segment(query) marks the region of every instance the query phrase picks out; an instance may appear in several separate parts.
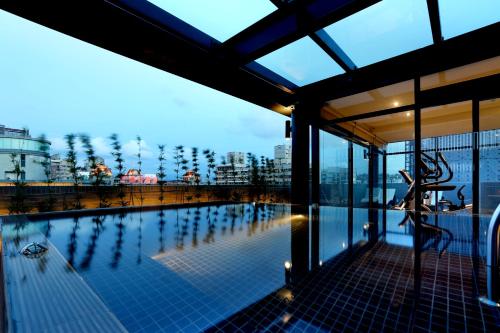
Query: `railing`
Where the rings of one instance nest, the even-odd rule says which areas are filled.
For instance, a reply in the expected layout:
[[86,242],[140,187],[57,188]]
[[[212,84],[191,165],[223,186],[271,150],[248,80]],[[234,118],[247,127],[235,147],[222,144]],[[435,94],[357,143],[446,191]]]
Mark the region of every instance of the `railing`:
[[487,267],[487,296],[480,297],[480,301],[490,306],[498,307],[500,308],[500,239],[500,203],[494,213],[490,221],[487,236],[487,258],[486,263]]

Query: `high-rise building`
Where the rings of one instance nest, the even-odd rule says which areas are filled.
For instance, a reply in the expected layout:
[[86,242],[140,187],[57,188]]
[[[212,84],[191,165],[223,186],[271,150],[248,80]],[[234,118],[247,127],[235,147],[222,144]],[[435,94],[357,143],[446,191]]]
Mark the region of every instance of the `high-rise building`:
[[248,168],[245,164],[245,154],[242,152],[228,152],[226,158],[227,163],[216,166],[216,185],[243,185],[249,183],[248,178]]
[[288,143],[282,145],[278,145],[274,147],[274,156],[275,180],[276,185],[286,185],[291,183],[291,145]]
[[[8,128],[0,124],[0,180],[7,181],[15,179],[16,175],[13,170],[14,166],[12,162],[13,155],[19,163],[21,168],[20,179],[28,181],[42,181],[46,179],[44,168],[41,163],[45,158],[42,149],[42,140],[31,137],[28,129],[20,129]],[[46,143],[50,145],[51,142]]]

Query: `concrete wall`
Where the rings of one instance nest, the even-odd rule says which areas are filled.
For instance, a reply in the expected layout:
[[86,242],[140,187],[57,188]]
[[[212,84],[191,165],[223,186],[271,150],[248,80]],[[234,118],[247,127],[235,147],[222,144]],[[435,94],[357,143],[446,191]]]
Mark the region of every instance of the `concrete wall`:
[[[25,154],[26,160],[25,167],[21,168],[25,171],[25,179],[31,181],[43,181],[45,178],[43,167],[40,163],[43,160],[41,156],[33,155],[29,154]],[[15,174],[7,174],[5,173],[13,170],[10,153],[0,153],[0,181],[8,181],[8,176],[15,177]],[[18,159],[20,159],[20,154],[18,154]]]

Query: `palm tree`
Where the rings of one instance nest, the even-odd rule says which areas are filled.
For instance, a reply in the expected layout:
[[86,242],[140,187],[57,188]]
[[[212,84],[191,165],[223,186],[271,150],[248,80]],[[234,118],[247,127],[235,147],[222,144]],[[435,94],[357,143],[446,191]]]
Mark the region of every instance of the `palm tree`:
[[163,204],[164,196],[164,191],[165,177],[166,177],[164,164],[166,159],[165,156],[165,145],[158,145],[159,151],[158,159],[159,163],[157,176],[158,178],[158,183],[160,186],[160,194],[159,199],[161,204]]
[[138,175],[140,180],[139,189],[139,196],[141,208],[143,206],[144,198],[142,188],[143,185],[142,180],[143,182],[142,173],[142,150],[141,148],[142,144],[142,140],[140,136],[137,136],[136,139],[138,150],[137,156],[138,160],[137,165],[138,163]]
[[[181,145],[179,145],[174,148],[174,161],[175,167],[174,171],[176,175],[176,182],[179,183],[180,179],[179,174],[181,170],[181,166],[184,159],[184,147]],[[176,202],[177,200],[177,196],[178,188],[176,191]]]
[[105,174],[98,168],[97,159],[91,140],[89,136],[85,134],[80,134],[80,140],[82,144],[86,154],[90,169],[90,173],[89,178],[92,179],[92,184],[96,190],[98,196],[99,202],[99,208],[109,207],[110,205],[107,200],[105,191],[102,186],[104,181]]
[[127,206],[128,202],[124,200],[126,195],[125,192],[125,185],[122,181],[122,177],[124,176],[124,171],[125,169],[123,155],[121,151],[122,146],[121,145],[117,134],[115,133],[109,137],[112,142],[112,155],[115,159],[116,164],[116,168],[118,172],[116,176],[118,180],[118,194],[119,202],[122,207]]
[[13,169],[11,172],[15,175],[15,179],[13,180],[13,184],[15,187],[15,194],[11,199],[11,203],[9,206],[9,214],[18,213],[27,213],[30,209],[26,202],[26,195],[25,190],[28,185],[27,184],[24,179],[25,172],[22,167],[20,159],[18,159],[18,155],[13,153],[10,156]]
[[42,134],[39,139],[40,145],[40,150],[42,153],[42,158],[40,162],[39,162],[43,169],[44,174],[47,187],[48,197],[47,199],[43,201],[39,208],[40,211],[52,211],[54,207],[53,207],[55,203],[55,199],[52,195],[52,190],[50,184],[54,182],[51,176],[51,172],[50,149],[50,143],[46,138],[45,134]]
[[[206,149],[202,151],[207,161],[207,185],[209,186],[211,185],[211,181],[212,173],[216,166],[215,163],[215,152],[208,149]],[[208,189],[207,194],[207,200],[210,201],[210,189]]]
[[201,178],[199,174],[198,150],[198,148],[197,147],[193,147],[192,150],[192,164],[194,176],[195,186],[196,184],[195,192],[195,196],[198,200],[199,203],[200,199],[201,195],[199,186],[200,184]]
[[75,198],[74,209],[80,209],[84,208],[81,202],[81,195],[79,191],[79,186],[81,182],[81,176],[78,174],[81,168],[77,166],[76,139],[76,134],[69,134],[65,136],[66,143],[68,150],[66,157],[67,162],[69,166],[69,170],[72,176],[73,185],[75,194]]

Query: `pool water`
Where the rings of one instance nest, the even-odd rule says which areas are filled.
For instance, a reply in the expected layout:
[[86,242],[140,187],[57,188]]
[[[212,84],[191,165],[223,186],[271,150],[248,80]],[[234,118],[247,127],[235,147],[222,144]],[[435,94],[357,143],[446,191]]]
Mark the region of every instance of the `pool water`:
[[[205,330],[285,286],[287,281],[284,263],[292,260],[293,234],[301,231],[296,229],[289,205],[232,204],[226,205],[128,212],[95,216],[74,216],[69,218],[20,220],[3,225],[4,265],[10,323],[19,331],[43,330],[52,331],[58,329],[75,331],[82,330],[145,332],[196,332]],[[348,208],[320,207],[318,246],[320,264],[334,257],[354,244],[364,244],[369,237],[365,229],[368,216],[366,209],[354,209],[352,238],[349,242]],[[412,247],[411,227],[397,225],[405,215],[401,212],[388,212],[386,242],[399,246]],[[50,248],[46,255],[38,259],[24,258],[19,252],[22,247],[34,240]],[[311,238],[304,248],[308,262],[312,255]]]

